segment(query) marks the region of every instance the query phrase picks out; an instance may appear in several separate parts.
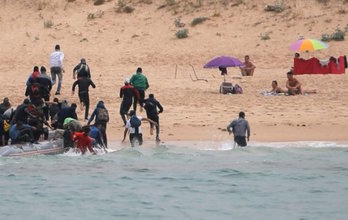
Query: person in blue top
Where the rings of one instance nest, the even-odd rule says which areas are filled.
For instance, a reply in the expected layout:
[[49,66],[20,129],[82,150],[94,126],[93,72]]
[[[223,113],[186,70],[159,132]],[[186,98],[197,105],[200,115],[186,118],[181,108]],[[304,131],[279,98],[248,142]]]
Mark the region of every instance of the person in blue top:
[[33,134],[33,130],[34,128],[27,124],[23,124],[23,122],[19,120],[18,119],[17,123],[12,125],[10,129],[10,132],[11,144],[19,144],[17,143],[27,142],[36,143]]
[[106,147],[103,140],[103,134],[101,132],[102,127],[101,124],[95,124],[90,127],[90,131],[89,136],[94,139],[93,144],[93,146],[96,146],[104,148]]
[[87,125],[90,125],[93,120],[95,120],[95,124],[99,124],[101,125],[101,129],[100,129],[103,136],[104,145],[107,147],[107,136],[106,134],[107,124],[109,121],[109,116],[108,111],[105,106],[103,101],[101,99],[97,104],[97,105],[89,119]]

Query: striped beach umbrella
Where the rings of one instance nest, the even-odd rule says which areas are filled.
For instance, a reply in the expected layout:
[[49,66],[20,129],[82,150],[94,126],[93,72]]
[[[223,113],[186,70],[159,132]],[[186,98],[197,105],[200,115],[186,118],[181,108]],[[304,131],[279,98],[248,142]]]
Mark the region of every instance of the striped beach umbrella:
[[319,40],[313,39],[302,39],[300,40],[299,40],[290,46],[290,49],[294,51],[304,52],[305,51],[312,51],[316,50],[327,49],[329,45]]

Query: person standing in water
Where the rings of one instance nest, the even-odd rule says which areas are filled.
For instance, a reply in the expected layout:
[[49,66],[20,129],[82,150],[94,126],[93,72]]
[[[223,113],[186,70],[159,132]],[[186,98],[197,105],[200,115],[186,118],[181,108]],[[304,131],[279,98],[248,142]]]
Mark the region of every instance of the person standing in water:
[[[227,130],[229,133],[229,134],[233,133],[234,137],[234,142],[238,144],[238,146],[244,147],[247,146],[247,142],[250,138],[250,127],[248,122],[245,118],[245,114],[244,112],[240,112],[239,114],[239,118],[234,120],[227,126]],[[247,133],[247,137],[246,135]]]
[[[160,130],[159,129],[159,114],[163,112],[163,108],[159,101],[158,101],[155,99],[153,94],[149,94],[149,98],[144,101],[145,102],[145,106],[144,107],[146,111],[147,117],[148,118],[156,122],[157,123],[156,128],[156,141],[158,142],[160,141],[159,134]],[[153,124],[150,124],[150,133],[152,136],[154,126]]]

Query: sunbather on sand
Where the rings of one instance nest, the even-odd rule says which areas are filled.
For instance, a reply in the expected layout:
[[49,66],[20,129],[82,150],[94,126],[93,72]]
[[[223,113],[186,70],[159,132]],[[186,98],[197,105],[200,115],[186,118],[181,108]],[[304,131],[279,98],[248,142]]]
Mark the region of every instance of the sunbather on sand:
[[285,93],[288,91],[279,87],[277,82],[278,81],[274,80],[272,82],[272,91],[271,89],[270,93],[277,93],[275,94],[281,93]]
[[251,61],[250,63],[250,59],[249,55],[246,55],[245,58],[244,66],[240,67],[241,72],[242,76],[253,76],[254,71],[256,67],[255,66]]
[[287,79],[286,86],[288,90],[289,94],[290,95],[295,95],[302,94],[301,84],[297,79],[293,77],[293,74],[290,70],[287,74],[288,81]]
[[297,79],[293,77],[293,72],[290,71],[287,73],[287,77],[288,79],[286,83],[286,86],[288,90],[289,95],[307,94],[312,94],[316,93],[316,90],[302,90],[301,85],[301,84]]

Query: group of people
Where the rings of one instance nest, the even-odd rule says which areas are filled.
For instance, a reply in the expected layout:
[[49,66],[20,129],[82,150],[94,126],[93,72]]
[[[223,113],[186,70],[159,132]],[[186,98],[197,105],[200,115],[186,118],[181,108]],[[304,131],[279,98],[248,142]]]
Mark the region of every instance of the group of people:
[[[124,85],[120,89],[120,97],[122,100],[120,107],[120,114],[125,128],[123,141],[124,141],[128,132],[129,132],[129,139],[133,147],[136,143],[141,145],[143,141],[142,133],[140,126],[142,121],[146,121],[150,123],[150,133],[152,136],[154,127],[156,128],[156,141],[159,142],[160,141],[159,134],[160,130],[159,125],[159,114],[163,112],[163,108],[159,101],[155,100],[154,94],[150,94],[146,100],[145,97],[145,91],[149,88],[149,84],[147,78],[142,72],[142,68],[138,67],[136,72],[131,78],[124,81]],[[147,118],[143,118],[136,115],[137,107],[138,102],[140,106],[140,112],[144,107],[146,111]],[[133,104],[133,110],[129,110]],[[128,121],[126,117],[126,116],[128,116]]]
[[[60,95],[64,70],[63,64],[64,54],[60,49],[60,45],[56,45],[55,50],[50,57],[50,66],[51,76],[48,75],[45,66],[40,67],[35,66],[26,83],[25,99],[22,104],[16,108],[12,108],[9,99],[6,97],[0,105],[0,124],[1,145],[7,145],[10,138],[12,144],[27,142],[37,143],[41,138],[48,139],[48,129],[64,129],[64,147],[76,147],[80,152],[84,153],[88,150],[95,154],[92,145],[98,146],[107,147],[107,138],[106,131],[109,120],[109,114],[103,101],[99,101],[91,116],[89,118],[89,87],[97,88],[91,78],[91,71],[84,58],[81,59],[79,64],[73,69],[73,79],[77,80],[72,84],[72,95],[74,95],[76,86],[78,87],[78,94],[81,106],[85,108],[84,119],[88,121],[84,127],[78,119],[76,111],[77,106],[74,102],[69,105],[65,99],[61,103],[56,96],[50,103],[51,90],[58,77],[58,84],[55,96]],[[142,145],[143,139],[141,125],[144,121],[150,123],[150,134],[153,135],[155,127],[156,133],[156,142],[160,141],[159,135],[160,131],[159,120],[159,114],[163,112],[163,107],[153,94],[149,94],[145,99],[145,92],[149,87],[149,83],[140,66],[130,79],[125,80],[119,95],[122,100],[120,106],[120,114],[123,125],[125,129],[122,141],[125,141],[128,133],[131,146]],[[248,139],[250,135],[250,129],[243,113],[238,120],[231,123],[227,131],[235,133],[235,141],[241,146],[247,145],[240,136],[242,130],[248,131]],[[247,75],[252,75],[255,67],[249,60],[249,56],[245,56],[245,65],[241,70]],[[145,109],[147,118],[137,115],[137,105],[139,105],[141,113]],[[133,106],[132,110],[129,109]]]
[[[64,54],[60,49],[60,45],[56,45],[54,51],[50,56],[50,76],[48,75],[44,66],[39,67],[35,66],[26,83],[25,98],[22,104],[15,108],[11,107],[10,100],[6,97],[0,105],[0,126],[1,146],[7,145],[10,139],[12,144],[17,144],[25,142],[37,143],[41,138],[48,139],[48,129],[64,129],[64,147],[75,147],[84,154],[88,150],[94,153],[92,146],[95,145],[107,147],[107,138],[106,131],[109,120],[109,114],[103,101],[99,101],[89,118],[89,108],[90,104],[89,95],[89,87],[97,88],[91,78],[91,71],[84,58],[81,59],[79,64],[73,69],[73,78],[75,80],[72,86],[72,95],[74,95],[76,86],[78,87],[78,95],[82,109],[85,108],[84,119],[88,121],[84,127],[78,119],[76,111],[77,105],[74,103],[68,104],[67,100],[59,101],[58,97],[54,97],[53,102],[50,102],[52,88],[55,84],[58,77],[58,85],[54,96],[59,96],[61,91],[63,75],[66,72],[63,66]],[[133,146],[142,144],[143,140],[141,129],[141,121],[148,121],[150,124],[150,135],[156,127],[156,141],[160,142],[159,133],[159,114],[163,112],[163,107],[155,98],[153,94],[149,94],[145,99],[145,91],[150,87],[146,76],[142,74],[142,68],[139,67],[134,75],[129,79],[125,79],[125,84],[120,90],[120,97],[122,100],[120,107],[120,113],[125,129],[123,141],[129,132],[129,140]],[[136,115],[137,105],[139,105],[142,112],[143,108],[146,110],[147,119]],[[129,111],[132,105],[134,110]]]
[[302,88],[302,84],[293,76],[293,72],[291,69],[287,74],[286,89],[284,89],[279,86],[277,81],[275,80],[272,81],[272,88],[270,92],[270,93],[277,94],[283,93],[286,94],[291,95],[310,94],[315,94],[316,92],[316,90],[303,90]]

